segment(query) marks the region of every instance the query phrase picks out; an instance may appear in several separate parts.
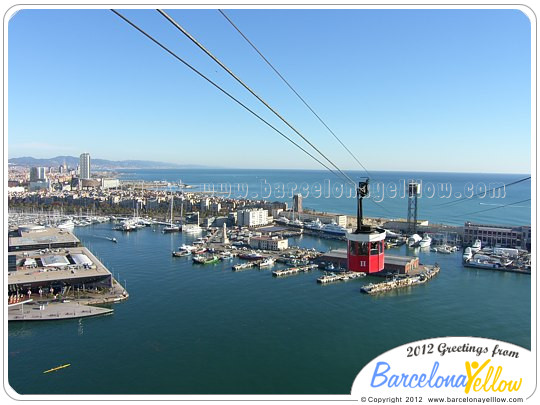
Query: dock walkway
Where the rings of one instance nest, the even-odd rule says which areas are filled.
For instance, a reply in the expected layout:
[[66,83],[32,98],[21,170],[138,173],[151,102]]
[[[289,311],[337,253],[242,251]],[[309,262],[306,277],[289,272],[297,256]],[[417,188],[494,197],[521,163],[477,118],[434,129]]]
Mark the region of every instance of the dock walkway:
[[392,280],[379,283],[371,283],[361,287],[360,291],[367,294],[371,294],[389,291],[394,289],[418,285],[426,282],[435,276],[441,269],[437,266],[424,266],[424,271],[418,275],[401,277],[394,277]]
[[71,301],[67,302],[49,302],[45,303],[35,302],[8,307],[8,321],[37,321],[54,320],[80,318],[85,317],[109,314],[113,312],[112,309],[83,305]]
[[284,276],[301,273],[302,272],[307,272],[312,270],[319,267],[317,266],[319,265],[312,264],[310,265],[303,266],[297,267],[293,267],[286,269],[280,270],[276,270],[272,272],[272,275],[276,277]]
[[345,271],[347,272],[333,273],[329,273],[317,278],[317,282],[323,284],[331,283],[341,281],[346,281],[358,278],[365,277],[366,273],[361,272]]

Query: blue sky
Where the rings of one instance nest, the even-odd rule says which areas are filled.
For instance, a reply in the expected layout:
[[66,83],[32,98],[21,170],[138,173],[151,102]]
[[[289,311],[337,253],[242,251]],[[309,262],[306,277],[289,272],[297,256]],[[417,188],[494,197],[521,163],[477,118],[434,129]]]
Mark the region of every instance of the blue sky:
[[[227,10],[228,14],[370,170],[397,170],[530,173],[531,123],[530,20],[518,10]],[[9,156],[51,157],[89,152],[93,157],[117,160],[139,159],[240,168],[321,168],[315,162],[107,10],[21,10],[9,21],[9,131],[8,136]],[[359,169],[356,163],[216,10],[165,10],[217,56],[343,169]],[[154,10],[119,10],[289,135],[295,135]]]

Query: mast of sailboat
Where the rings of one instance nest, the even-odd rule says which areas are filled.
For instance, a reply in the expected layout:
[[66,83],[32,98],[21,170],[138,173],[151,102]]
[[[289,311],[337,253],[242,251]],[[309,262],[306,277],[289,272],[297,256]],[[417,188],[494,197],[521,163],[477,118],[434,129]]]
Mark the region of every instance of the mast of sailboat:
[[170,210],[171,208],[170,217],[170,226],[172,229],[173,223],[173,211],[174,195],[175,194],[171,193],[171,199]]

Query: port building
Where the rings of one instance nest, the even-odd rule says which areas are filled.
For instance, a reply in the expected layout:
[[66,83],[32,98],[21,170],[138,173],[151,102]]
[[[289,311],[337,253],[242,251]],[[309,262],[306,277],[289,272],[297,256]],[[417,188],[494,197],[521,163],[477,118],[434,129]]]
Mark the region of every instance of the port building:
[[288,249],[288,239],[285,239],[274,236],[257,236],[255,237],[251,237],[249,241],[250,247],[257,249],[278,251]]
[[279,216],[285,217],[290,220],[297,219],[304,222],[310,221],[314,221],[318,219],[321,223],[325,224],[329,224],[335,222],[336,224],[345,228],[347,227],[347,215],[336,214],[330,213],[324,213],[308,212],[306,211],[299,213],[291,211],[280,211]]
[[12,252],[8,252],[8,292],[21,292],[25,295],[28,290],[38,294],[40,290],[48,292],[51,288],[56,292],[69,288],[74,289],[111,288],[113,281],[112,275],[104,265],[85,247],[74,247],[70,248],[62,248]]
[[463,245],[472,245],[478,239],[482,242],[482,246],[486,246],[512,248],[519,248],[531,251],[531,226],[513,226],[499,225],[477,224],[465,221],[463,233]]
[[[385,255],[384,260],[384,267],[379,274],[393,273],[404,274],[409,274],[414,273],[414,271],[420,268],[419,257],[403,256]],[[315,262],[320,264],[324,263],[326,265],[331,263],[338,268],[348,268],[348,253],[346,249],[336,249],[327,252],[315,259]]]
[[38,225],[24,225],[15,230],[11,231],[8,237],[8,252],[47,249],[67,248],[80,246],[80,240],[69,231],[56,228],[48,228]]

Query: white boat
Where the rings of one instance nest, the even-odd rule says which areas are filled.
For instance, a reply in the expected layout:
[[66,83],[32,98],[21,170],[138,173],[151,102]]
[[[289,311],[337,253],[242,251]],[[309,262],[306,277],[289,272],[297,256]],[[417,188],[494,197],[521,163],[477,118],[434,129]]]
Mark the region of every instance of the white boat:
[[422,239],[418,234],[413,234],[412,236],[408,238],[407,243],[409,247],[417,247]]
[[303,228],[304,224],[303,222],[297,219],[294,220],[289,222],[289,225],[296,227],[298,227]]
[[473,254],[481,250],[481,241],[480,239],[476,239],[474,243],[471,248],[471,250]]
[[323,230],[324,226],[321,221],[318,218],[313,221],[306,223],[304,223],[304,227],[315,231]]
[[471,267],[487,269],[498,269],[502,267],[502,265],[499,261],[487,260],[480,258],[475,258],[466,262],[464,265],[468,267]]
[[469,247],[465,248],[465,249],[462,257],[465,262],[469,261],[473,257],[473,253],[471,247]]
[[326,224],[322,227],[322,231],[326,233],[341,235],[345,235],[347,233],[347,229],[339,225],[334,221],[333,220],[330,224]]
[[57,228],[65,230],[71,231],[74,229],[75,225],[75,223],[70,219],[63,221],[57,225]]
[[290,222],[288,218],[282,216],[282,217],[277,218],[275,221],[279,223],[281,223],[285,225],[289,224],[289,222]]
[[418,244],[420,248],[426,248],[430,246],[432,241],[431,237],[427,234],[424,234],[423,238],[420,240]]
[[271,258],[267,258],[259,263],[259,267],[269,267],[274,265],[275,261],[275,260]]
[[190,245],[182,244],[179,248],[179,250],[182,250],[191,252],[193,250],[197,249],[197,247]]
[[437,250],[438,253],[447,254],[451,254],[452,252],[452,251],[451,247],[447,245],[445,245],[438,247]]
[[182,226],[182,231],[188,233],[200,233],[202,232],[202,228],[198,225],[194,224],[186,224]]
[[173,225],[173,211],[174,197],[175,196],[171,195],[170,212],[170,222],[169,226],[164,227],[163,230],[164,233],[180,232],[181,228],[177,225]]

